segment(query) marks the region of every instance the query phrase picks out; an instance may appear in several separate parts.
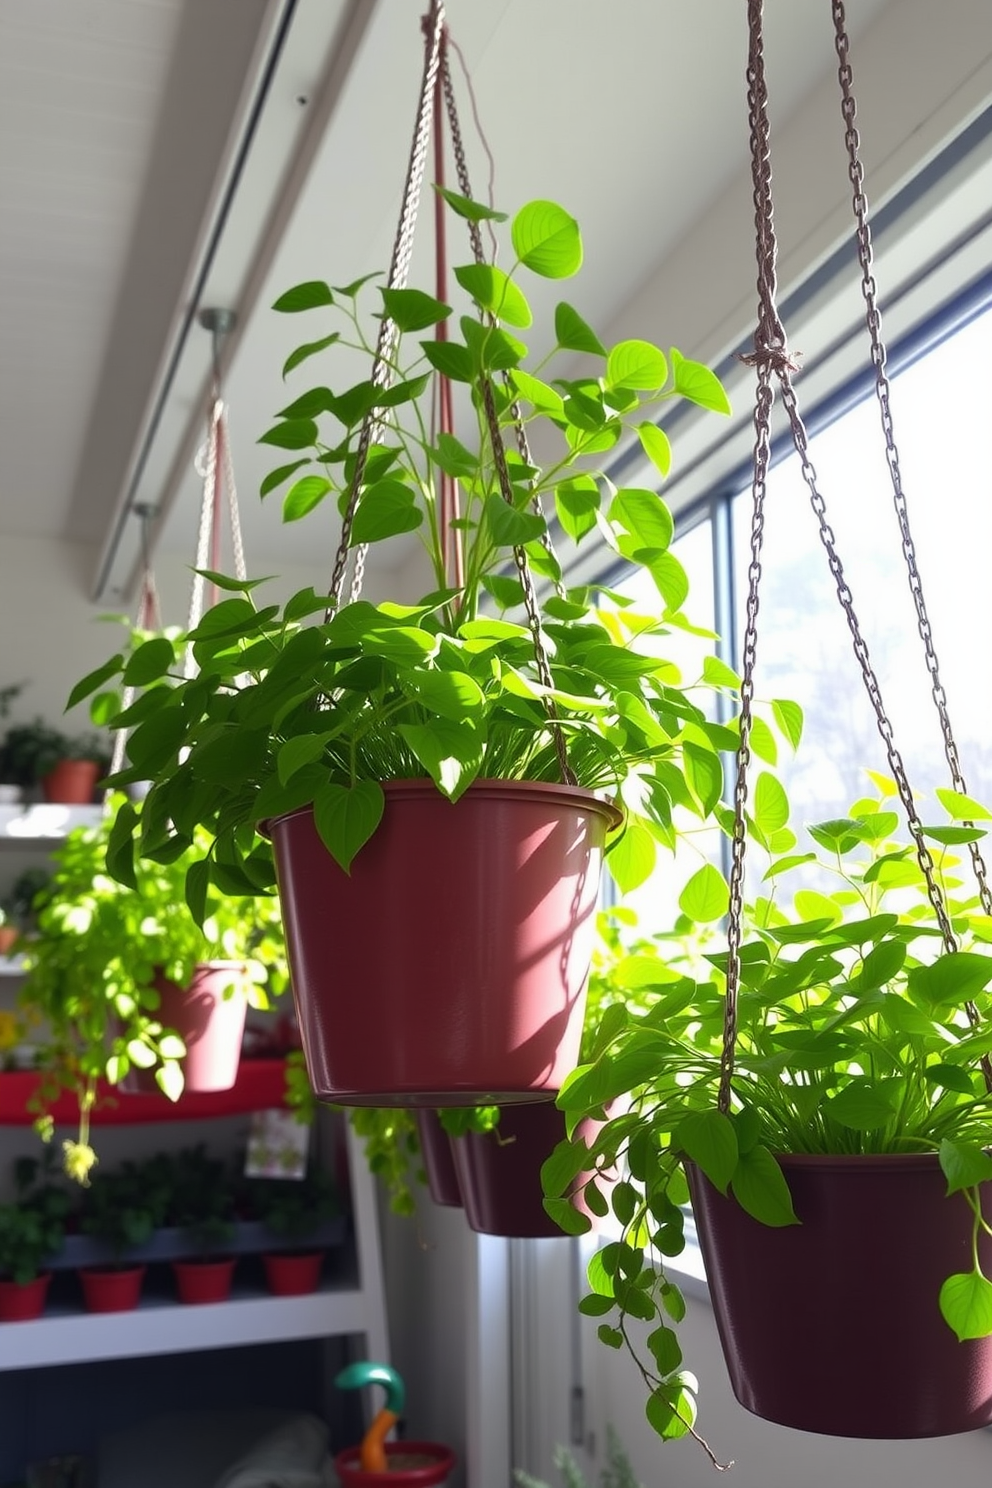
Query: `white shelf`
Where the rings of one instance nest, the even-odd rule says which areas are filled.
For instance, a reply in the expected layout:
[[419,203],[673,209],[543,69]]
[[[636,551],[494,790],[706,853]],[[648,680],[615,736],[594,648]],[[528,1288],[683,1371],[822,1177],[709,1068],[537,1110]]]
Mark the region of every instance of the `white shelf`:
[[0,956],[0,978],[24,976],[26,963],[23,954],[14,957]]
[[335,1335],[367,1333],[369,1322],[369,1300],[354,1285],[334,1290],[333,1284],[318,1293],[288,1298],[244,1294],[224,1303],[185,1305],[153,1295],[132,1312],[100,1314],[53,1312],[37,1320],[0,1327],[0,1372],[109,1359],[175,1353]]
[[104,810],[100,805],[78,806],[51,803],[30,803],[32,804],[0,805],[0,845],[12,846],[35,843],[48,843],[63,838],[75,827],[98,825]]

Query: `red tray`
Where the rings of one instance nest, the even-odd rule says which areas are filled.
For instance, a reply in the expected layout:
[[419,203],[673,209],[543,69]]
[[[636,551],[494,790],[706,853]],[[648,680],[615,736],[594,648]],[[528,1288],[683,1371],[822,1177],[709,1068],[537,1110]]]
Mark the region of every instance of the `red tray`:
[[[94,1125],[123,1125],[205,1119],[282,1107],[285,1103],[285,1060],[277,1058],[242,1060],[235,1085],[231,1090],[199,1094],[185,1093],[175,1104],[161,1094],[125,1094],[108,1085],[100,1084],[97,1102],[91,1118]],[[26,1106],[37,1087],[41,1076],[35,1071],[0,1072],[0,1125],[30,1125],[35,1118]],[[74,1094],[62,1093],[50,1110],[58,1125],[78,1124],[78,1105]]]

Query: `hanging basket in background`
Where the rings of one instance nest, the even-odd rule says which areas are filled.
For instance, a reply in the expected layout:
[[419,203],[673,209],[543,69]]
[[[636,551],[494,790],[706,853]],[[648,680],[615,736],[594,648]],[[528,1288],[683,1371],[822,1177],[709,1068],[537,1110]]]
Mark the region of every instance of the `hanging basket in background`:
[[[213,961],[196,967],[189,985],[184,988],[160,975],[153,984],[161,999],[156,1016],[163,1026],[179,1034],[186,1046],[186,1053],[181,1062],[185,1090],[193,1094],[233,1089],[238,1073],[247,1007],[244,985],[245,965],[240,962]],[[159,1088],[153,1071],[134,1068],[125,1077],[122,1088],[131,1093],[157,1093]]]
[[433,1202],[441,1206],[462,1208],[463,1203],[450,1140],[437,1112],[421,1107],[415,1114],[419,1144],[429,1192]]
[[317,1098],[353,1105],[460,1106],[551,1099],[577,1061],[604,842],[619,813],[592,793],[554,784],[513,781],[478,781],[453,805],[429,780],[385,782],[386,806],[380,827],[345,874],[323,845],[308,808],[270,822],[293,988],[308,1073]]

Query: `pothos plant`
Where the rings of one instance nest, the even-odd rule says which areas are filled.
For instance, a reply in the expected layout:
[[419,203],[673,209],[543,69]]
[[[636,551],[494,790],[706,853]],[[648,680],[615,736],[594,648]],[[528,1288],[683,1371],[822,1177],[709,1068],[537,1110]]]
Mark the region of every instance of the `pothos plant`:
[[[183,899],[185,862],[139,864],[132,887],[121,884],[106,873],[107,844],[115,829],[115,811],[137,809],[117,798],[99,826],[72,831],[53,853],[53,873],[39,900],[36,935],[25,944],[26,974],[20,1001],[32,1024],[43,1029],[39,1061],[43,1074],[36,1101],[38,1130],[47,1138],[52,1133],[51,1105],[64,1088],[76,1093],[80,1108],[79,1139],[65,1144],[65,1163],[68,1174],[84,1182],[96,1159],[89,1141],[89,1121],[100,1078],[118,1086],[132,1068],[153,1069],[160,1089],[174,1101],[182,1093],[184,1042],[158,1018],[159,996],[153,984],[159,974],[185,987],[197,965],[212,959],[244,963],[232,977],[254,1006],[268,1007],[268,998],[285,990],[288,976],[278,902],[273,898],[232,899],[211,893],[201,925],[195,924]],[[201,835],[200,851],[208,846]]]
[[[685,627],[686,574],[670,549],[674,522],[653,486],[669,471],[670,447],[658,417],[676,399],[727,413],[725,392],[707,367],[638,339],[606,347],[570,303],[559,303],[539,361],[520,338],[533,318],[521,281],[529,274],[557,281],[577,272],[583,256],[578,224],[560,206],[540,200],[512,220],[510,268],[472,262],[454,271],[464,297],[460,312],[421,290],[305,282],[279,296],[277,313],[308,316],[308,337],[285,361],[286,378],[323,356],[330,366],[366,363],[361,379],[341,388],[308,384],[284,407],[260,441],[284,457],[262,484],[263,495],[286,485],[283,518],[298,521],[327,499],[343,507],[357,484],[351,547],[413,534],[424,543],[434,585],[418,604],[348,602],[304,588],[281,606],[256,600],[257,582],[215,577],[229,595],[208,612],[190,635],[198,675],[183,677],[178,647],[160,635],[86,676],[74,691],[76,701],[120,678],[138,688],[137,700],[109,721],[129,733],[126,766],[115,780],[153,779],[142,814],[120,812],[108,857],[109,871],[128,882],[134,848],[154,860],[191,850],[186,898],[200,920],[211,886],[231,895],[267,891],[274,881],[270,846],[255,830],[264,819],[310,804],[325,845],[346,871],[382,817],[384,780],[427,776],[454,801],[478,778],[562,779],[548,708],[557,712],[577,784],[616,795],[627,815],[608,845],[611,870],[623,888],[649,875],[658,846],[672,847],[676,806],[705,817],[718,798],[722,778],[719,748],[734,744],[684,692],[658,638]],[[552,503],[565,539],[644,568],[658,592],[650,613],[598,587],[560,588],[562,568],[550,545],[543,500]],[[512,574],[514,548],[552,592],[541,607],[551,677],[541,676],[519,574]],[[641,445],[651,485],[616,488],[602,464],[628,434]],[[432,433],[431,400],[440,373],[456,384],[467,412],[460,435]],[[463,547],[459,573],[450,577],[440,496],[442,479],[455,484],[459,514],[450,524]],[[386,360],[391,385],[372,380],[372,332],[385,317],[397,330]],[[517,414],[524,434],[538,428],[553,451],[541,467],[519,452]],[[473,224],[502,215],[446,191],[450,208]],[[358,465],[362,429],[377,409],[366,462]],[[485,409],[491,406],[508,443],[495,439]],[[211,833],[206,854],[195,849],[198,827]]]
[[[605,1125],[594,1146],[596,1168],[604,1172],[620,1163],[627,1176],[613,1187],[610,1203],[623,1235],[593,1256],[582,1312],[602,1319],[598,1334],[607,1347],[630,1350],[646,1381],[648,1419],[663,1438],[694,1432],[696,1382],[686,1371],[675,1329],[686,1307],[664,1264],[684,1249],[685,1160],[695,1163],[715,1186],[768,1226],[797,1223],[777,1153],[934,1153],[941,1161],[950,1202],[970,1205],[976,1238],[986,1225],[976,1186],[991,1177],[989,1092],[978,1066],[992,1048],[992,922],[968,887],[955,849],[983,836],[991,814],[977,802],[949,790],[937,791],[943,818],[925,827],[960,949],[945,951],[913,843],[900,839],[894,782],[872,774],[877,793],[855,802],[848,816],[807,828],[810,841],[800,843],[789,826],[789,801],[776,777],[765,771],[757,781],[749,832],[769,858],[759,889],[745,908],[735,1072],[729,1113],[717,1110],[725,1002],[727,884],[716,866],[704,865],[685,886],[676,927],[637,946],[620,978],[655,984],[660,995],[649,1012],[637,1016],[618,1002],[607,1012],[590,1058],[572,1074],[559,1099],[570,1129],[624,1092],[632,1092],[631,1108]],[[963,1340],[992,1333],[992,1281],[981,1274],[976,1242],[971,1272],[947,1277],[936,1300],[949,1327]],[[564,1198],[569,1185],[590,1160],[583,1144],[564,1142],[544,1169],[546,1205],[563,1227],[577,1233],[588,1225]],[[642,1346],[629,1320],[650,1326]],[[962,1011],[969,1000],[978,1012],[977,1028]]]

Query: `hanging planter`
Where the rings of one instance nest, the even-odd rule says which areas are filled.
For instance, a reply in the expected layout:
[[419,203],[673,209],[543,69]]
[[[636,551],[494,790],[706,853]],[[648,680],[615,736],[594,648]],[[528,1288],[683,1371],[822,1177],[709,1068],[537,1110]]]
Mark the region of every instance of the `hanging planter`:
[[445,1207],[462,1207],[463,1202],[450,1139],[436,1111],[421,1108],[416,1113],[416,1123],[421,1155],[431,1198],[435,1203]]
[[[196,967],[189,985],[183,988],[159,974],[152,983],[161,1000],[155,1017],[165,1027],[178,1033],[187,1051],[180,1061],[185,1090],[191,1093],[205,1093],[232,1089],[236,1083],[247,1009],[244,962],[213,961]],[[121,1086],[130,1093],[155,1093],[160,1090],[153,1071],[133,1068]]]
[[230,1297],[236,1260],[234,1256],[220,1258],[176,1260],[172,1262],[178,1298],[184,1304],[194,1305],[224,1302]]
[[0,1322],[13,1322],[34,1320],[41,1316],[44,1310],[51,1277],[50,1273],[46,1272],[25,1283],[8,1280],[0,1280]]
[[[992,1336],[959,1342],[942,1316],[937,1300],[947,1276],[968,1271],[971,1263],[972,1213],[962,1194],[947,1198],[947,1183],[936,1156],[922,1155],[786,1156],[780,1158],[800,1224],[771,1229],[749,1216],[736,1201],[719,1193],[698,1170],[690,1169],[693,1206],[713,1307],[734,1393],[745,1408],[766,1419],[801,1430],[864,1438],[916,1438],[965,1432],[992,1424]],[[985,1271],[992,1263],[992,1240],[984,1232],[978,1243]],[[987,1219],[992,1205],[992,1183],[982,1185]]]
[[551,784],[514,781],[478,781],[454,804],[440,795],[430,780],[386,782],[386,803],[380,827],[346,874],[323,845],[309,810],[296,811],[271,823],[293,990],[310,1080],[318,1097],[350,1104],[447,1106],[507,1103],[553,1094],[577,1061],[603,848],[607,831],[619,819],[616,810],[589,792]]

